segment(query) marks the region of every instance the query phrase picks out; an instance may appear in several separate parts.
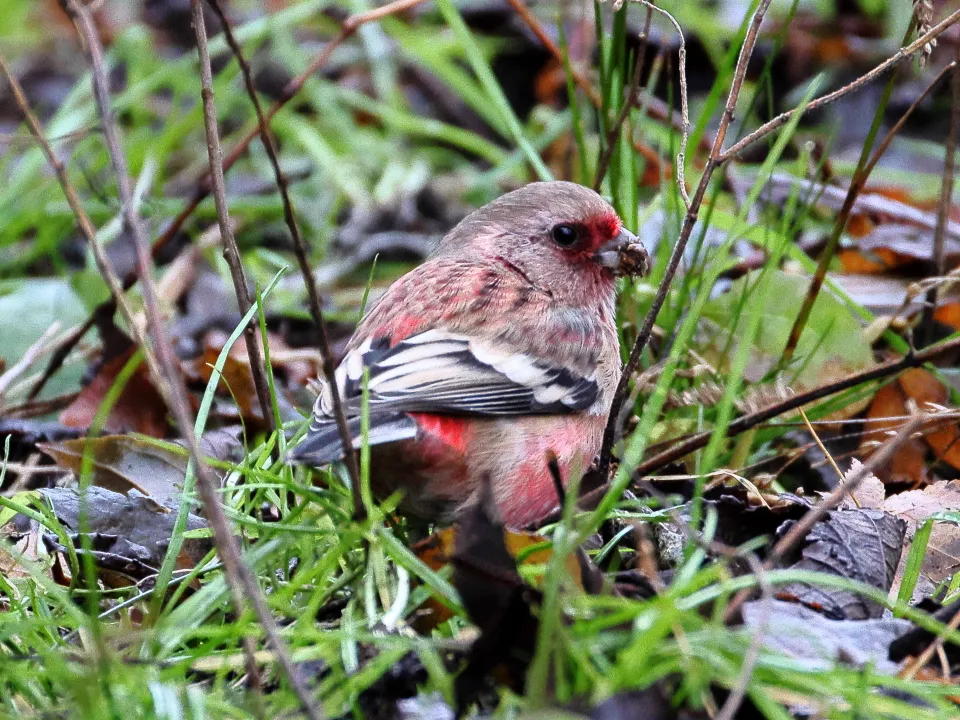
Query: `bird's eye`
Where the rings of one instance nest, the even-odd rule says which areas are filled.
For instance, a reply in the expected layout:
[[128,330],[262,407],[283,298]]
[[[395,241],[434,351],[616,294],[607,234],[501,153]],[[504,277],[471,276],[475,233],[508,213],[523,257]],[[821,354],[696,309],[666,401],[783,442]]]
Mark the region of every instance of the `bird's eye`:
[[579,234],[576,227],[566,224],[558,224],[552,228],[551,233],[552,239],[559,245],[565,247],[570,247],[578,240]]

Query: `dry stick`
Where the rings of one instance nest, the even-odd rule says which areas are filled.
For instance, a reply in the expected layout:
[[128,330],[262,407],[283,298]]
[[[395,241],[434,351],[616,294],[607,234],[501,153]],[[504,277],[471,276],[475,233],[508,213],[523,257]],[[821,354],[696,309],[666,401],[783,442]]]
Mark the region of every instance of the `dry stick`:
[[[211,182],[224,256],[229,266],[240,313],[245,316],[252,304],[249,294],[246,277],[232,228],[224,184],[222,165],[222,153],[218,136],[216,112],[212,86],[212,75],[202,9],[197,0],[192,1],[193,22],[200,62],[201,94]],[[264,421],[270,434],[276,430],[269,394],[264,355],[260,344],[261,340],[256,323],[249,323],[244,330],[245,342],[255,387]],[[259,694],[262,687],[259,670],[255,658],[252,638],[244,637],[244,654],[248,674]],[[239,595],[236,599],[238,615],[245,604]]]
[[[957,10],[909,45],[900,49],[892,56],[865,74],[847,85],[819,98],[813,100],[802,108],[804,113],[816,110],[832,103],[844,96],[858,90],[902,61],[915,54],[927,44],[960,20],[960,10]],[[720,162],[724,164],[767,135],[786,124],[801,109],[795,108],[779,115],[761,126],[720,154]]]
[[[249,292],[248,283],[234,234],[231,225],[222,164],[223,158],[219,137],[211,67],[202,10],[197,0],[191,0],[200,66],[202,103],[211,184],[223,248],[223,255],[228,264],[241,316],[245,316],[253,304]],[[273,414],[261,337],[256,323],[251,321],[243,331],[256,393],[269,434],[276,431]]]
[[[942,276],[946,274],[945,235],[949,219],[955,179],[955,156],[960,128],[960,42],[957,42],[957,58],[952,64],[951,98],[952,98],[950,121],[945,148],[945,155],[940,197],[937,208],[937,221],[934,233],[933,262],[937,275]],[[934,286],[928,292],[925,303],[923,317],[923,345],[933,341],[934,325],[934,315],[937,303],[938,287]]]
[[[294,97],[299,93],[309,79],[328,62],[334,51],[355,33],[359,27],[387,15],[409,9],[426,0],[397,0],[373,11],[349,16],[345,21],[338,36],[328,43],[309,65],[305,71],[290,81],[284,88],[279,99],[266,112],[267,123]],[[43,375],[30,391],[29,399],[36,397],[48,381],[62,365],[64,360],[80,340],[100,319],[112,317],[116,308],[112,299],[101,304],[51,358]],[[196,187],[183,208],[153,243],[151,250],[154,257],[174,238],[203,200],[210,194],[209,171],[205,171],[196,182]],[[250,144],[259,135],[259,127],[254,127],[240,140],[224,158],[222,166],[225,173],[243,156]],[[124,289],[130,289],[137,281],[137,274],[133,272],[124,277],[123,284]]]
[[[63,8],[71,18],[90,55],[95,100],[102,119],[104,136],[112,166],[117,176],[125,228],[137,245],[137,271],[144,276],[144,302],[146,310],[148,329],[154,336],[153,348],[134,318],[127,309],[124,314],[134,333],[138,346],[142,348],[154,384],[181,425],[181,411],[185,412],[186,426],[192,428],[187,406],[177,407],[187,395],[170,349],[165,355],[162,348],[170,348],[164,332],[148,262],[143,262],[141,249],[147,244],[133,205],[129,176],[111,108],[103,50],[88,10],[71,0],[61,3]],[[252,638],[243,639],[248,678],[253,688],[259,690],[262,685],[256,663]],[[123,312],[126,307],[126,301],[111,265],[105,262],[98,265],[114,292],[113,296]],[[243,607],[241,594],[237,593],[238,611]],[[91,243],[97,253],[99,246],[95,240]],[[182,389],[177,393],[175,386],[179,381]],[[196,461],[199,461],[199,449],[197,445]],[[191,432],[188,438],[195,440]]]
[[[334,52],[363,25],[394,13],[403,11],[425,2],[425,0],[397,0],[384,6],[368,12],[349,16],[345,20],[338,35],[324,46],[323,50],[315,57],[304,71],[287,83],[278,99],[264,115],[268,124],[282,108],[300,92],[310,78],[328,63]],[[155,247],[165,245],[179,231],[198,206],[209,194],[209,172],[204,172],[198,180],[194,192],[182,210],[155,242]],[[260,134],[259,125],[248,131],[224,158],[223,169],[226,173],[246,151],[251,143]]]
[[[816,523],[820,522],[829,512],[837,508],[844,498],[853,494],[866,478],[870,476],[880,467],[888,463],[899,448],[914,435],[927,418],[924,413],[917,413],[897,434],[871,455],[868,461],[864,464],[817,506],[805,513],[774,546],[763,564],[764,570],[770,570],[804,539]],[[728,622],[752,593],[748,588],[737,593],[725,612],[725,618]]]
[[606,481],[621,408],[628,391],[630,379],[638,368],[643,351],[649,339],[657,316],[665,300],[671,283],[676,273],[688,242],[714,171],[719,167],[721,150],[743,85],[749,60],[752,55],[763,19],[771,0],[760,0],[749,27],[736,66],[730,92],[713,143],[710,154],[692,199],[687,206],[687,210],[679,235],[658,290],[621,375],[613,400],[604,432],[599,464],[599,477]]
[[[845,481],[844,473],[841,471],[834,458],[830,453],[809,420],[803,408],[799,406],[798,411],[808,431],[814,439],[815,443],[837,475],[838,479],[838,484],[843,484]],[[856,496],[850,496],[857,508],[861,508],[860,503]]]
[[[161,391],[167,388],[153,352],[149,351],[148,339],[122,292],[120,282],[102,246],[96,236],[96,231],[91,220],[85,211],[63,165],[53,152],[36,117],[31,111],[21,87],[10,71],[5,61],[0,56],[0,67],[10,83],[16,101],[27,122],[29,128],[54,170],[70,207],[93,254],[99,270],[110,288],[122,315],[130,328],[137,345],[144,349],[145,360],[156,385]],[[252,638],[244,637],[248,676],[255,687],[260,688],[259,674],[254,658]]]
[[599,192],[603,180],[606,173],[622,127],[631,110],[636,103],[641,78],[644,67],[649,32],[653,13],[652,6],[647,5],[643,29],[638,38],[639,43],[633,73],[628,90],[628,94],[616,119],[606,136],[606,145],[603,152],[598,161],[596,174],[593,186],[594,191]]
[[270,130],[256,91],[251,69],[233,32],[232,27],[222,8],[220,0],[206,0],[221,22],[227,43],[234,55],[241,70],[247,93],[256,112],[260,137],[274,173],[275,179],[282,201],[285,221],[294,243],[295,255],[307,289],[312,317],[319,332],[323,374],[332,395],[334,415],[345,453],[345,461],[351,481],[355,519],[362,520],[367,512],[360,495],[360,475],[355,454],[349,451],[351,444],[350,435],[335,377],[335,371],[329,335],[315,278],[309,266],[305,243],[299,229],[289,193],[288,181],[279,164],[276,142]]
[[677,186],[685,207],[689,211],[691,203],[686,187],[685,174],[685,157],[690,127],[686,67],[686,48],[685,41],[681,27],[673,15],[667,11],[654,5],[648,0],[633,0],[661,14],[673,25],[679,39],[678,60],[678,69],[680,88],[681,114],[681,135],[680,148],[676,159],[677,165]]
[[[765,409],[741,416],[729,423],[727,436],[734,436],[768,421],[773,418],[818,400],[871,381],[886,378],[908,369],[919,367],[945,354],[960,350],[960,337],[905,356],[901,359],[881,364],[833,383],[823,385],[806,392],[795,395]],[[712,431],[705,431],[686,438],[666,450],[643,461],[635,470],[635,474],[642,476],[651,474],[697,450],[706,446],[712,435]],[[608,487],[604,485],[584,494],[580,499],[581,506],[588,508],[594,506],[603,497]]]
[[224,566],[225,577],[239,612],[245,605],[245,597],[251,604],[277,656],[278,661],[300,701],[302,710],[309,718],[319,718],[323,715],[315,708],[305,685],[298,674],[256,579],[243,559],[236,539],[232,533],[221,505],[215,479],[204,459],[195,434],[185,386],[164,327],[150,270],[150,251],[144,230],[133,207],[130,179],[111,107],[103,49],[95,26],[87,8],[75,0],[60,0],[63,7],[74,23],[85,44],[90,58],[95,101],[101,118],[104,138],[117,181],[124,222],[135,241],[137,253],[137,268],[143,283],[143,295],[148,325],[153,339],[153,347],[142,345],[146,357],[156,353],[156,363],[151,365],[160,369],[160,376],[156,378],[157,386],[182,430],[196,470],[198,485],[205,513],[213,531],[214,541]]

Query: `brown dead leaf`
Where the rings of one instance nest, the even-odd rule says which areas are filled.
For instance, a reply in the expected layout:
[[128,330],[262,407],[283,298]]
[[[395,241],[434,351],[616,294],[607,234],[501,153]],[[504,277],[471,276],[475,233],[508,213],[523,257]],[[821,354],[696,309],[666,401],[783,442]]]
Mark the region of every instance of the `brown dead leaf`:
[[[878,442],[883,442],[888,436],[888,432],[898,430],[904,422],[898,419],[910,414],[907,400],[912,400],[920,409],[928,409],[932,406],[948,406],[949,393],[946,387],[930,372],[922,368],[915,368],[902,373],[899,378],[880,389],[872,402],[868,412],[863,442],[860,449],[865,454],[872,452]],[[925,429],[922,438],[912,438],[895,455],[889,466],[878,469],[878,474],[886,483],[897,482],[919,485],[927,480],[926,454],[930,449],[938,460],[947,463],[956,469],[960,469],[960,423],[954,418],[946,418]]]
[[842,272],[846,274],[863,275],[876,275],[885,273],[904,264],[909,260],[884,247],[868,252],[858,249],[843,249],[838,254]]
[[155,445],[142,438],[126,435],[110,435],[90,440],[84,438],[53,443],[39,443],[37,447],[52,457],[58,465],[79,474],[82,466],[84,453],[88,452],[92,459],[92,484],[123,494],[136,490],[164,505],[179,497],[186,469],[186,456]]
[[[232,346],[225,362],[217,392],[220,396],[233,398],[243,418],[258,425],[263,424],[263,415],[257,394],[250,362],[245,343],[236,341]],[[305,386],[309,380],[317,377],[320,371],[318,355],[314,352],[294,350],[278,335],[272,333],[267,336],[270,344],[271,367],[278,377],[286,381],[288,386],[299,387]],[[205,335],[202,355],[192,363],[193,377],[207,384],[210,380],[217,360],[229,336],[220,330],[212,330]],[[278,391],[277,399],[281,406],[281,412],[289,401]]]
[[[885,442],[889,437],[887,432],[899,430],[904,421],[890,418],[901,418],[910,414],[906,406],[906,398],[898,383],[894,381],[881,388],[875,396],[868,410],[860,452],[865,457],[869,456],[879,444]],[[888,464],[877,469],[876,473],[886,483],[903,483],[916,486],[925,482],[927,469],[925,460],[926,448],[922,440],[912,437],[902,445]]]
[[[524,554],[520,567],[543,565],[549,562],[552,552],[548,539],[537,533],[516,531],[503,529],[503,540],[509,554],[516,561],[525,550],[540,545],[547,545]],[[439,570],[451,560],[457,539],[457,528],[453,526],[439,530],[413,547],[416,555],[433,570]],[[571,556],[566,564],[572,578],[579,584],[581,583],[581,574],[579,565],[575,557]],[[533,579],[538,582],[542,579],[542,575]]]
[[[136,432],[158,438],[166,437],[168,428],[167,409],[161,395],[152,384],[145,364],[141,363],[127,382],[112,408],[104,426],[105,431],[116,433]],[[86,386],[60,415],[59,420],[64,426],[87,429],[91,426],[107,395],[117,380],[117,376],[137,350],[132,345],[126,351],[103,364],[92,381]]]
[[[900,385],[906,396],[914,400],[921,409],[926,409],[932,406],[946,407],[949,402],[949,391],[933,374],[921,367],[902,374],[899,380]],[[935,428],[924,433],[924,438],[938,459],[949,464],[956,469],[960,469],[960,424],[956,419],[950,418],[939,424]]]

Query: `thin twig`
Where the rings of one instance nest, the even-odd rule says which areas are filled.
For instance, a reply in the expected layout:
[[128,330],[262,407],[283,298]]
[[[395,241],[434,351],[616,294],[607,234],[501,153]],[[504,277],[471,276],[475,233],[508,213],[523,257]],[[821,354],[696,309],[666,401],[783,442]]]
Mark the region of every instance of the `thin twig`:
[[885,153],[892,141],[904,126],[912,115],[932,92],[946,74],[958,66],[957,61],[953,61],[944,67],[929,84],[908,107],[878,145],[876,150],[864,169],[864,173],[869,176],[876,165]]
[[643,29],[638,38],[638,45],[637,54],[627,96],[615,121],[606,135],[604,149],[598,160],[596,173],[593,185],[593,190],[599,192],[601,185],[606,173],[616,145],[616,141],[623,125],[637,101],[637,96],[645,61],[649,32],[653,14],[652,5],[647,5]]
[[[223,160],[219,137],[211,67],[202,7],[197,0],[192,0],[194,24],[200,67],[202,105],[211,184],[223,248],[223,255],[228,264],[241,316],[245,316],[252,305],[247,279],[231,224],[222,164]],[[270,434],[276,431],[273,414],[261,337],[255,322],[250,322],[244,330],[244,337],[255,389],[265,424]]]
[[[380,8],[364,13],[349,16],[344,22],[339,34],[327,44],[302,73],[286,84],[277,100],[265,114],[267,123],[297,95],[311,77],[326,65],[333,53],[364,24],[380,19],[386,15],[406,10],[420,4],[426,0],[397,0]],[[80,340],[100,319],[112,317],[116,309],[112,298],[97,307],[88,318],[51,358],[42,376],[30,390],[29,399],[36,397],[48,381],[62,365],[65,359]],[[180,212],[152,244],[151,251],[154,257],[174,239],[200,204],[210,193],[209,170],[205,170],[197,180],[193,192]],[[223,159],[223,171],[228,172],[247,150],[250,144],[259,134],[259,127],[254,127],[239,141]],[[131,272],[123,278],[123,290],[129,290],[137,281],[137,273]]]
[[[858,196],[869,178],[867,170],[869,158],[887,106],[895,86],[896,74],[892,73],[888,79],[876,108],[841,208],[837,214],[826,243],[792,326],[779,362],[779,368],[785,368],[790,365],[816,301],[826,280],[827,274],[840,245],[841,237],[851,215]],[[902,41],[906,42],[913,31],[915,20],[911,22]],[[878,152],[886,149],[882,147]]]
[[[0,67],[12,89],[15,101],[26,121],[29,129],[56,174],[68,204],[76,219],[78,225],[91,250],[99,270],[108,286],[113,301],[117,303],[135,338],[140,346],[146,346],[142,328],[135,320],[135,314],[126,301],[117,276],[107,255],[97,239],[95,227],[85,211],[76,191],[68,177],[65,166],[55,154],[46,138],[41,124],[30,108],[23,90],[4,59],[0,56]],[[148,368],[156,375],[159,371],[151,355],[147,360]],[[64,357],[70,352],[66,350]]]
[[909,45],[900,49],[892,56],[862,76],[847,85],[810,102],[801,108],[795,108],[780,114],[740,140],[719,155],[719,163],[725,163],[735,157],[764,137],[787,123],[798,112],[810,112],[826,106],[845,96],[862,88],[903,60],[922,50],[924,46],[944,32],[960,20],[960,10],[957,10]]
[[255,576],[243,560],[237,540],[231,531],[220,501],[216,480],[205,461],[193,428],[186,388],[166,332],[156,297],[155,285],[150,272],[150,248],[143,228],[133,206],[129,174],[111,107],[104,53],[96,28],[87,8],[75,0],[60,0],[63,7],[72,20],[85,44],[91,63],[95,100],[100,116],[109,157],[116,175],[124,222],[136,245],[137,269],[143,283],[143,295],[148,325],[154,346],[142,345],[146,357],[156,354],[156,362],[148,362],[148,368],[157,367],[160,372],[155,378],[158,388],[182,430],[195,467],[199,490],[205,513],[213,531],[215,545],[224,565],[224,573],[238,611],[250,602],[269,642],[274,648],[279,663],[300,701],[302,710],[310,718],[322,717],[292,662],[290,654]]
[[648,11],[652,10],[661,14],[673,25],[679,39],[678,60],[678,65],[680,88],[681,114],[682,127],[680,148],[677,158],[677,183],[680,194],[688,211],[692,205],[686,188],[685,175],[685,160],[686,146],[688,142],[690,121],[689,116],[688,95],[686,65],[686,48],[685,41],[681,27],[672,14],[646,0],[632,0],[646,6]]
[[[885,443],[862,465],[818,505],[804,514],[773,547],[763,564],[764,570],[771,570],[792,550],[804,539],[816,523],[820,522],[827,514],[838,507],[847,496],[852,496],[859,486],[879,468],[888,463],[899,448],[912,437],[926,419],[924,413],[917,413],[903,427],[897,435]],[[742,590],[735,596],[725,611],[725,616],[728,620],[733,617],[749,596],[750,590]]]
[[[730,423],[727,432],[729,438],[765,423],[773,418],[829,396],[871,381],[890,377],[904,370],[922,366],[944,355],[960,350],[960,338],[955,338],[915,353],[911,353],[898,360],[890,361],[832,383],[826,384],[792,396],[767,408],[741,416]],[[634,471],[637,476],[649,475],[707,445],[713,431],[705,431],[691,436],[640,463]],[[580,505],[586,508],[593,507],[603,496],[610,485],[605,484],[586,493],[580,499]]]
[[[350,436],[337,385],[330,341],[315,277],[309,265],[305,242],[299,229],[289,192],[287,179],[279,164],[276,142],[271,132],[257,94],[251,69],[233,32],[232,27],[221,6],[220,0],[206,0],[222,24],[227,43],[238,62],[249,98],[255,109],[260,137],[274,173],[275,179],[282,201],[285,221],[293,241],[296,259],[307,289],[311,314],[319,333],[322,371],[332,396],[334,414],[343,447],[347,449],[351,446]],[[350,476],[355,519],[364,519],[366,510],[360,495],[360,476],[355,455],[347,450],[344,460]]]
[[737,62],[731,87],[709,156],[693,197],[688,205],[679,236],[650,309],[639,332],[621,376],[613,399],[601,446],[599,466],[599,477],[606,481],[621,408],[628,392],[630,380],[639,366],[641,357],[652,332],[656,318],[666,299],[669,288],[676,273],[695,224],[705,195],[714,172],[720,164],[720,155],[745,78],[748,64],[754,49],[762,22],[771,0],[760,0],[749,27]]
[[[957,42],[957,58],[952,64],[953,69],[951,83],[951,108],[950,121],[945,147],[945,154],[940,196],[937,207],[937,223],[934,233],[933,264],[939,277],[946,274],[945,236],[950,214],[955,178],[955,157],[960,129],[960,42]],[[934,319],[939,289],[935,286],[928,291],[924,308],[922,328],[922,344],[927,344],[934,340]]]
[[[264,115],[268,124],[282,108],[299,93],[307,82],[321,69],[326,66],[335,51],[357,32],[360,27],[389,15],[407,10],[427,0],[397,0],[368,12],[348,16],[341,27],[340,33],[323,48],[302,73],[288,82],[281,92],[279,97]],[[164,245],[172,239],[199,205],[210,193],[210,174],[205,171],[197,181],[195,190],[182,210],[154,243],[155,247]],[[223,169],[226,173],[247,150],[252,141],[260,135],[259,125],[249,130],[224,158]]]
[[[844,474],[840,469],[835,460],[824,444],[805,413],[803,407],[799,407],[798,411],[808,431],[812,436],[817,446],[823,454],[828,463],[834,470],[838,477],[838,484],[842,484],[846,481]],[[860,508],[860,503],[856,496],[852,494],[851,498],[856,506]]]
[[[55,338],[61,327],[60,322],[56,321],[46,329],[38,339],[30,345],[18,360],[0,374],[0,409],[4,404],[4,395],[17,378],[24,374],[37,359],[49,351],[51,347],[55,342]],[[0,57],[0,64],[5,74],[8,72],[4,61]]]

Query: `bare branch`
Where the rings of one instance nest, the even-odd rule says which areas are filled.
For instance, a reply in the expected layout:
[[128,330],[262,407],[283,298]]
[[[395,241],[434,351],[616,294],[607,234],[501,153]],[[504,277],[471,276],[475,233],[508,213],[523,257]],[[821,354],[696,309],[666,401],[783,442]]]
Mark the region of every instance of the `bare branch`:
[[844,96],[862,88],[903,60],[922,50],[926,44],[932,41],[960,20],[960,10],[957,10],[909,45],[903,48],[878,66],[849,84],[833,92],[813,100],[802,108],[796,108],[780,114],[740,140],[720,154],[719,161],[724,163],[741,154],[746,148],[787,123],[799,111],[808,112],[819,109],[834,102]]
[[[960,338],[953,339],[849,376],[841,380],[814,388],[806,392],[797,394],[767,408],[741,416],[729,423],[727,437],[732,437],[786,413],[816,401],[874,380],[891,377],[905,370],[922,366],[940,357],[960,350]],[[649,475],[707,445],[713,432],[708,430],[690,436],[658,454],[646,459],[635,468],[635,474],[639,476]],[[595,507],[610,487],[607,483],[582,495],[579,501],[581,508]]]
[[[778,368],[787,368],[791,363],[815,303],[823,287],[831,264],[840,246],[840,240],[858,196],[868,180],[868,159],[895,86],[896,74],[890,74],[876,107],[872,121],[867,131],[859,157],[842,205],[836,216],[825,246],[819,257],[818,263],[791,329],[779,362]],[[914,21],[912,21],[903,38],[904,44],[913,32]],[[879,150],[886,150],[883,146]]]
[[638,368],[643,351],[651,335],[656,318],[664,302],[685,250],[714,172],[721,163],[720,155],[744,81],[749,60],[752,55],[763,20],[771,0],[761,0],[751,20],[736,66],[731,87],[708,159],[682,224],[679,236],[650,309],[639,332],[615,392],[603,437],[598,471],[600,478],[606,481],[621,408],[628,392],[630,379]]
[[147,365],[158,369],[157,386],[182,430],[196,470],[199,490],[205,513],[210,523],[218,552],[224,565],[224,572],[238,610],[244,607],[248,599],[277,655],[279,663],[300,700],[303,711],[311,718],[321,718],[321,714],[314,706],[307,690],[292,663],[290,655],[255,577],[244,561],[237,541],[232,532],[220,503],[216,480],[205,461],[193,428],[186,388],[169,341],[157,301],[155,285],[150,270],[150,248],[143,228],[133,206],[129,173],[111,108],[104,54],[96,28],[87,8],[75,0],[61,0],[63,7],[74,23],[85,44],[91,63],[94,94],[111,163],[116,174],[124,222],[135,241],[137,253],[137,269],[143,283],[143,293],[148,325],[154,346],[142,345],[145,356],[156,355],[156,361]]
[[[141,325],[136,322],[136,315],[127,303],[118,278],[103,248],[96,237],[96,229],[85,211],[76,191],[68,177],[65,166],[55,154],[46,138],[41,124],[30,108],[22,88],[4,59],[0,56],[0,68],[11,86],[16,104],[23,114],[31,133],[37,142],[55,173],[79,227],[91,250],[96,264],[110,291],[112,300],[119,308],[138,344],[146,348],[147,344]],[[148,354],[146,358],[148,368],[155,377],[159,377],[159,369],[153,356]],[[81,326],[72,337],[81,337],[93,325],[92,321],[89,326]],[[69,349],[62,353],[64,358],[69,353]],[[69,344],[69,339],[64,345]]]
[[[222,151],[220,144],[211,68],[202,8],[197,9],[198,3],[194,3],[194,26],[200,63],[201,92],[206,140],[210,170],[210,182],[215,204],[224,256],[229,267],[241,316],[245,316],[252,305],[246,276],[231,224],[224,180]],[[256,323],[251,321],[244,330],[244,337],[256,392],[265,424],[271,434],[276,430],[273,415],[261,336]]]
[[[283,205],[285,221],[292,238],[298,265],[307,289],[311,314],[319,333],[322,358],[322,372],[332,394],[334,414],[343,447],[347,449],[350,445],[350,435],[335,378],[335,370],[329,335],[315,278],[309,265],[305,243],[299,229],[289,193],[288,182],[279,164],[276,142],[271,132],[256,92],[251,69],[233,32],[232,27],[218,0],[206,0],[221,21],[227,42],[239,64],[247,92],[256,112],[260,137],[270,162]],[[366,511],[360,495],[360,476],[355,455],[349,452],[344,455],[350,477],[355,519],[363,519]]]

